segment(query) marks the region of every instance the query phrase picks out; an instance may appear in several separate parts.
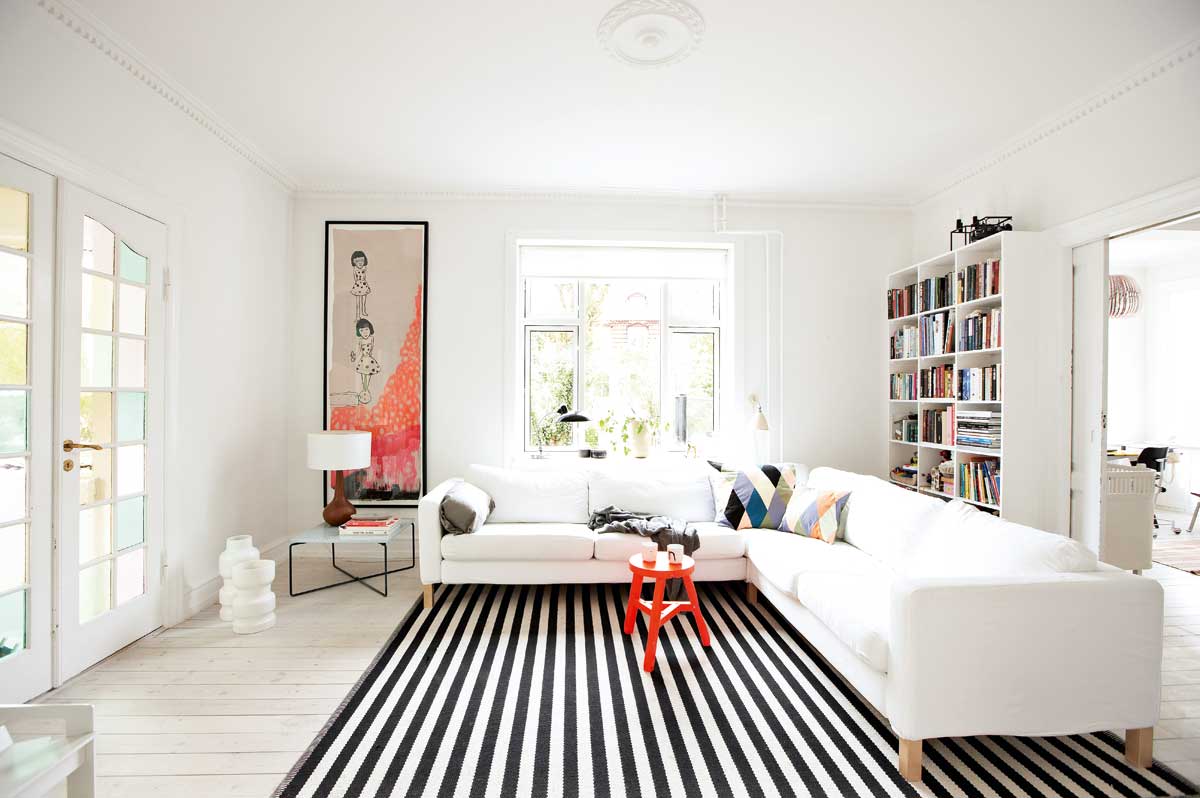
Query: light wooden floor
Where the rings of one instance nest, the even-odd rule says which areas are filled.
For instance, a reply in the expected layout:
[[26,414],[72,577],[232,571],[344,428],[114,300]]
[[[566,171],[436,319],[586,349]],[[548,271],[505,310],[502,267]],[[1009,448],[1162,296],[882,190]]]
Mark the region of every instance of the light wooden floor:
[[[193,796],[269,796],[352,686],[420,592],[415,570],[391,576],[391,596],[385,599],[355,584],[292,599],[288,597],[286,567],[280,567],[274,588],[279,602],[277,627],[257,635],[235,636],[212,608],[181,625],[143,639],[46,696],[43,700],[93,702],[97,710],[99,796],[189,798]],[[1200,784],[1200,577],[1157,565],[1148,575],[1164,584],[1166,595],[1162,719],[1155,732],[1155,756]],[[297,560],[297,588],[339,576],[322,560]],[[355,564],[356,573],[369,572],[374,565]]]
[[[92,703],[96,706],[98,796],[117,798],[211,798],[221,796],[264,798],[270,795],[356,681],[421,592],[416,570],[390,575],[388,599],[356,583],[295,598],[288,597],[286,561],[278,570],[274,588],[278,602],[276,627],[256,635],[236,636],[212,607],[180,625],[149,636],[93,667],[41,700]],[[344,579],[322,559],[296,558],[296,589]],[[377,563],[342,563],[355,574],[378,571]],[[391,567],[403,564],[398,555]]]

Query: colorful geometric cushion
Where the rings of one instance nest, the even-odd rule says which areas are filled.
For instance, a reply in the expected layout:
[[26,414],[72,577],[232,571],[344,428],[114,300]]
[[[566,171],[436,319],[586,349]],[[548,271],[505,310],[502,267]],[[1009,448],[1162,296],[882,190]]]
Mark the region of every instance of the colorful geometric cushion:
[[764,465],[737,471],[722,471],[712,476],[712,480],[717,524],[736,529],[756,528],[781,529],[787,508],[796,486],[797,474],[794,465]]
[[832,545],[839,535],[841,522],[850,492],[820,492],[816,498],[800,515],[800,526],[797,533],[820,539]]

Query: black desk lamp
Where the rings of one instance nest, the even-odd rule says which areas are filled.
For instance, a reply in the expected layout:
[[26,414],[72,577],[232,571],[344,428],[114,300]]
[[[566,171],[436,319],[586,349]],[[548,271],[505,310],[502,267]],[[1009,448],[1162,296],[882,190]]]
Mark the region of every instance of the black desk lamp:
[[[587,422],[591,420],[584,415],[577,412],[570,411],[567,405],[563,404],[556,409],[548,413],[541,418],[538,423],[540,427],[553,418],[554,423],[570,423]],[[545,433],[543,430],[539,437],[538,453],[532,456],[536,459],[545,459],[545,455],[543,451],[543,445],[545,441]]]

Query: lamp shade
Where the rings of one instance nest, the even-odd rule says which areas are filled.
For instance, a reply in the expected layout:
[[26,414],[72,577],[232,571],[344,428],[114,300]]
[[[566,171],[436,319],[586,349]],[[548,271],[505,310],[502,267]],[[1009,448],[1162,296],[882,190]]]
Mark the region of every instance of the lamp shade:
[[310,469],[331,471],[338,470],[356,470],[368,467],[371,461],[371,433],[363,431],[326,431],[307,434],[307,464]]

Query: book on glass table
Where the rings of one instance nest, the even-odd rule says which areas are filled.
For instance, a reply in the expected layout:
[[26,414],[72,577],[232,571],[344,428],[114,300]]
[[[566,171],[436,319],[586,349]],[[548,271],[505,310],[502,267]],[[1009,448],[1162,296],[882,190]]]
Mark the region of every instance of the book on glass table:
[[389,534],[397,528],[400,522],[397,517],[388,517],[384,518],[353,518],[339,527],[339,536],[376,536]]

